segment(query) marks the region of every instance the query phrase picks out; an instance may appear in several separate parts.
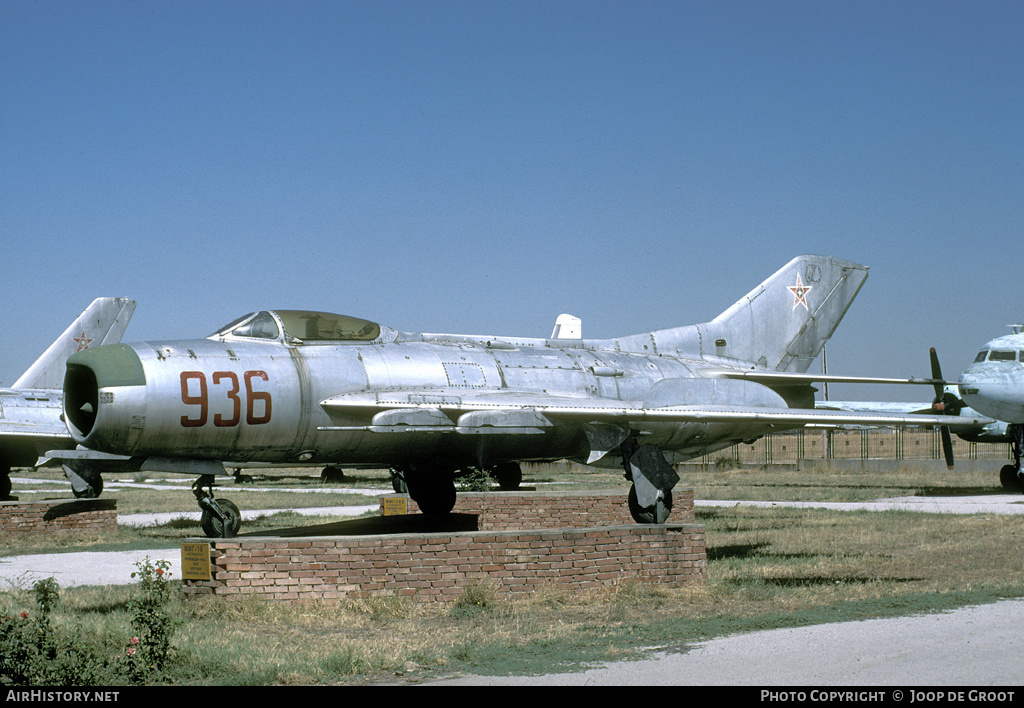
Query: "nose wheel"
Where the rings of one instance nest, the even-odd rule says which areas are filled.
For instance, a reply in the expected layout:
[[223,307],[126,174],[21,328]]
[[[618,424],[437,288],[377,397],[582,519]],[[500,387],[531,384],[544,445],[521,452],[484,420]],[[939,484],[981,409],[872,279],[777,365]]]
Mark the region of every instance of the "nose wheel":
[[1011,448],[1015,463],[1003,466],[1000,471],[1000,482],[1004,489],[1014,492],[1024,492],[1024,479],[1021,475],[1021,469],[1022,449],[1024,449],[1024,424],[1011,424],[1007,427],[1011,437]]
[[214,477],[205,475],[198,478],[192,486],[193,492],[202,511],[200,523],[205,535],[210,538],[230,538],[236,536],[241,526],[241,515],[236,505],[229,500],[224,498],[216,499],[213,492]]

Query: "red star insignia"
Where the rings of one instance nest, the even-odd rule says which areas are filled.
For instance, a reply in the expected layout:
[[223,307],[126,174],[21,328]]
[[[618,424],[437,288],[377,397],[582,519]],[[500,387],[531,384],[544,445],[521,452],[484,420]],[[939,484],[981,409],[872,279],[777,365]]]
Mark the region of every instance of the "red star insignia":
[[78,345],[77,351],[81,351],[85,349],[88,349],[90,345],[94,340],[93,338],[87,337],[84,331],[77,337],[72,338]]
[[807,293],[814,287],[809,285],[805,286],[799,273],[798,272],[796,284],[795,286],[788,286],[788,289],[793,292],[795,299],[794,298],[793,310],[799,305],[803,305],[805,310],[809,310],[806,298]]

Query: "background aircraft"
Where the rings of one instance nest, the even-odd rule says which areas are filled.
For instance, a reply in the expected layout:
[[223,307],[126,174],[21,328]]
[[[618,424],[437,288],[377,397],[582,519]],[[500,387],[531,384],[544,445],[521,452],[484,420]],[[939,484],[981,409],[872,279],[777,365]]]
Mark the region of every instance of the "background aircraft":
[[809,375],[805,373],[842,318],[869,274],[866,267],[826,256],[796,257],[711,322],[601,340],[584,340],[577,321],[563,319],[550,340],[503,336],[405,333],[371,321],[327,313],[286,310],[256,312],[237,319],[205,339],[104,346],[75,354],[68,362],[64,388],[64,414],[73,440],[91,451],[64,453],[63,462],[84,478],[97,477],[111,456],[132,467],[199,474],[194,490],[203,512],[205,533],[232,536],[240,522],[235,506],[212,495],[213,475],[225,474],[223,461],[388,467],[425,514],[446,514],[454,507],[456,475],[468,468],[484,469],[513,486],[521,477],[519,462],[568,459],[599,466],[621,466],[629,482],[628,507],[639,522],[664,522],[672,506],[671,492],[678,478],[671,464],[782,430],[809,424],[978,424],[975,419],[814,410],[814,381],[932,384],[932,379],[883,379]]
[[1005,488],[1019,491],[1024,490],[1024,477],[1021,470],[1022,449],[1024,449],[1024,336],[1021,332],[1023,325],[1013,325],[1013,333],[989,341],[978,354],[974,362],[961,373],[958,382],[958,391],[964,403],[983,415],[991,417],[1007,424],[1007,436],[1012,448],[1014,463],[1006,465],[1000,470],[1000,479]]
[[[1021,469],[1022,451],[1024,447],[1024,340],[1023,325],[1011,325],[1015,333],[990,340],[976,356],[975,360],[960,376],[957,384],[944,383],[936,349],[930,351],[932,377],[934,381],[935,397],[931,404],[834,401],[818,401],[815,406],[822,409],[924,413],[928,412],[964,417],[984,416],[993,420],[973,428],[960,426],[956,435],[968,441],[988,443],[1010,443],[1015,463],[1002,466],[999,481],[1006,490],[1024,491],[1024,476]],[[948,468],[953,470],[954,462],[948,429],[943,428],[942,444]]]
[[[136,306],[136,301],[122,298],[97,298],[31,366],[10,388],[0,388],[0,499],[8,499],[11,490],[10,473],[12,467],[31,466],[48,450],[75,447],[62,418],[62,389],[66,361],[69,356],[90,347],[120,342]],[[86,487],[72,479],[72,485],[77,493],[85,491]]]

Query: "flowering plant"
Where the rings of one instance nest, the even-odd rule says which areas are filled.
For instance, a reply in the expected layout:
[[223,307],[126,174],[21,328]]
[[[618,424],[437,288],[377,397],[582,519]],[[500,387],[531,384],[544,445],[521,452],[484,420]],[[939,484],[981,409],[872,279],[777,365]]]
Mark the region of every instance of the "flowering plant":
[[171,598],[170,563],[165,560],[151,561],[148,556],[136,564],[138,572],[133,572],[131,578],[139,578],[139,593],[127,604],[132,616],[132,627],[136,634],[131,640],[126,654],[138,663],[136,671],[162,670],[170,652],[170,643],[175,624],[165,606]]

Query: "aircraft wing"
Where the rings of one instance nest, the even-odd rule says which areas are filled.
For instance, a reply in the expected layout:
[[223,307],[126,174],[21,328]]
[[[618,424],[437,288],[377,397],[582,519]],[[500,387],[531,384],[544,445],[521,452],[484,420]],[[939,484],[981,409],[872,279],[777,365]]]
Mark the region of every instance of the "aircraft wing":
[[65,425],[49,425],[38,423],[24,423],[8,421],[2,421],[0,425],[0,439],[11,438],[27,439],[28,438],[51,439],[61,438],[70,440],[70,435]]
[[853,383],[876,384],[909,384],[934,386],[938,384],[944,386],[950,383],[940,379],[911,377],[907,378],[892,378],[864,377],[803,373],[795,373],[761,370],[735,370],[723,369],[701,372],[703,376],[711,378],[723,378],[745,380],[768,385],[799,385],[815,383]]
[[442,390],[345,393],[325,400],[320,403],[339,424],[319,428],[323,430],[365,430],[373,432],[453,432],[475,434],[518,432],[543,432],[544,428],[567,423],[681,423],[744,422],[786,427],[855,425],[874,426],[922,426],[975,427],[992,421],[980,416],[917,415],[871,411],[847,411],[735,405],[645,407],[638,403],[592,397],[572,397],[514,392],[503,394],[490,392],[478,394]]

